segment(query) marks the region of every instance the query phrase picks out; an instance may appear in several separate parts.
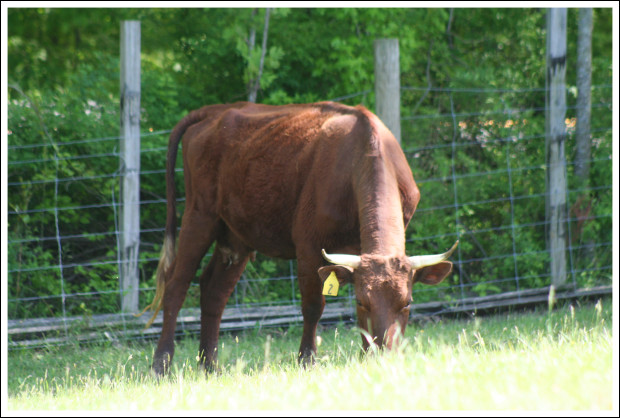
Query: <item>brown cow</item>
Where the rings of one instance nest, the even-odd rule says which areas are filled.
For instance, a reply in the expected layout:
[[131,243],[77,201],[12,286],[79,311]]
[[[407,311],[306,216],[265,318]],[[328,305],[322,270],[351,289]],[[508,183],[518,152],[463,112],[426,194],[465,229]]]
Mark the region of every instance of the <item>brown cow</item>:
[[[174,333],[178,314],[200,262],[214,241],[216,246],[209,264],[200,277],[201,315],[200,362],[209,371],[216,365],[216,348],[223,309],[254,250],[270,256],[298,260],[298,279],[302,297],[303,331],[299,353],[300,363],[307,364],[316,353],[316,328],[324,308],[323,283],[333,271],[341,283],[352,282],[355,290],[359,326],[381,346],[391,346],[407,323],[413,283],[438,284],[451,270],[452,264],[446,260],[455,247],[445,254],[411,257],[405,256],[405,229],[417,206],[420,195],[405,157],[396,139],[375,115],[362,106],[352,107],[330,102],[279,106],[240,103],[206,106],[190,113],[176,125],[170,136],[167,160],[167,219],[164,245],[157,274],[157,293],[151,307],[157,308],[151,322],[163,304],[163,327],[153,362],[153,369],[158,374],[166,373],[174,353]],[[182,137],[186,200],[176,258],[174,254],[176,227],[174,170],[178,146]],[[322,249],[345,254],[322,254]],[[362,337],[366,349],[371,342]],[[326,266],[325,259],[335,264]]]

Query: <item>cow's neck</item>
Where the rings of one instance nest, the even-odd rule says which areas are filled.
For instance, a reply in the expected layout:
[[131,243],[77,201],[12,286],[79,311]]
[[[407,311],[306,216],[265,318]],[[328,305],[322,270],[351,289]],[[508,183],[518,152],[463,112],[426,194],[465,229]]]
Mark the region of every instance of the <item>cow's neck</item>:
[[359,211],[361,250],[362,254],[400,255],[405,253],[405,233],[400,195],[396,176],[390,164],[386,162],[380,152],[372,156],[366,156],[356,189],[356,195]]

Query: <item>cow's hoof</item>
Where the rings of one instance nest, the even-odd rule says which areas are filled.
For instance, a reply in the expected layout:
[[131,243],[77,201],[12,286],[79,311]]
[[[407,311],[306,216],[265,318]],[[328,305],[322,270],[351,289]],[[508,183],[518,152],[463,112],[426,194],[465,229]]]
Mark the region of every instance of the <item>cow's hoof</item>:
[[152,367],[151,369],[155,376],[162,377],[169,374],[170,368],[170,356],[168,353],[164,353],[164,354],[160,356],[156,356],[153,361]]
[[222,369],[217,362],[213,361],[200,361],[199,360],[198,367],[204,371],[207,376],[209,375],[220,374],[222,373]]
[[298,361],[299,365],[305,369],[312,368],[315,364],[315,360],[314,355],[310,354],[308,355],[300,355],[298,359]]

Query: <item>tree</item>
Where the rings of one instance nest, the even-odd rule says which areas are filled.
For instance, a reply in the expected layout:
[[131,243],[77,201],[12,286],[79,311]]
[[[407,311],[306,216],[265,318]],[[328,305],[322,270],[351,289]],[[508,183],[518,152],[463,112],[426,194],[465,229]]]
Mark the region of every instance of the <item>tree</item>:
[[[262,39],[262,44],[258,68],[258,72],[254,77],[252,73],[252,63],[248,62],[250,79],[248,85],[249,88],[248,101],[252,102],[256,102],[256,97],[260,86],[260,82],[262,75],[267,47],[267,43],[269,23],[270,8],[265,9],[264,27]],[[251,58],[255,45],[255,28],[252,26],[248,43],[249,55]],[[254,17],[256,10],[255,8],[252,13],[253,18]]]

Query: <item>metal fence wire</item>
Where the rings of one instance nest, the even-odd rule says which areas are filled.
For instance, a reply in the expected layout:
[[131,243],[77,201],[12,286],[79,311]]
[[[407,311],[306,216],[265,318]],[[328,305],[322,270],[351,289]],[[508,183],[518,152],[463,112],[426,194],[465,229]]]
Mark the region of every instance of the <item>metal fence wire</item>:
[[[545,296],[550,282],[545,201],[547,197],[544,112],[545,88],[517,89],[487,89],[402,87],[403,109],[415,109],[402,115],[402,146],[421,192],[421,202],[406,232],[408,255],[444,252],[459,238],[458,251],[453,254],[454,272],[439,286],[414,285],[412,316],[447,312],[463,307],[481,306],[486,301],[500,305]],[[126,333],[133,325],[133,316],[120,314],[118,227],[119,197],[118,136],[64,141],[47,132],[41,144],[13,144],[9,125],[8,190],[8,301],[10,346],[39,346],[42,340],[32,340],[32,335],[53,330],[59,343],[70,339],[73,330],[86,323],[92,331],[82,338],[102,338],[116,328]],[[611,85],[593,86],[590,175],[588,183],[574,176],[575,103],[567,103],[566,211],[568,291],[577,292],[597,288],[609,293],[612,279],[612,173]],[[276,325],[301,321],[295,260],[276,260],[260,255],[250,263],[230,298],[224,320],[231,328]],[[160,185],[158,192],[141,192],[140,306],[150,303],[154,292],[154,276],[163,237],[166,204],[164,170],[169,130],[142,134],[141,180]],[[325,320],[354,316],[353,290],[347,284],[337,297],[328,298]],[[179,322],[179,331],[197,329],[199,294],[197,280],[189,291]],[[349,104],[364,103],[372,93],[367,90],[336,99]],[[179,189],[178,210],[182,214],[184,201],[182,167],[178,163],[176,181]],[[108,161],[109,172],[93,172],[84,168],[92,161]],[[93,196],[92,201],[77,205],[68,197],[77,192]],[[129,333],[133,339],[158,334],[157,325],[152,330]],[[422,103],[441,110],[431,113],[416,113]],[[105,333],[92,330],[97,324],[110,326]],[[24,167],[32,176],[25,179],[22,174]],[[82,223],[84,219],[98,219],[96,223]]]

